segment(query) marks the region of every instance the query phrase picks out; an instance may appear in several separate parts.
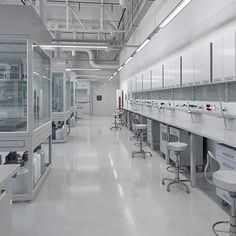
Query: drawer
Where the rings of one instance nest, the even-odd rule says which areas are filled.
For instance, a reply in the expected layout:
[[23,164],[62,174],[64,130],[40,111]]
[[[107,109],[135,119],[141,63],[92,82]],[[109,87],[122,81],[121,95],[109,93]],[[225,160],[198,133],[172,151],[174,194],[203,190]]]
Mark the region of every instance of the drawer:
[[216,195],[226,202],[230,205],[231,205],[231,200],[230,196],[228,192],[219,188],[216,188]]
[[223,170],[231,170],[236,171],[236,163],[228,160],[228,159],[223,158],[218,156],[217,158],[216,158],[220,165],[220,169]]
[[170,127],[170,134],[171,134],[175,136],[180,137],[180,130],[176,128],[172,127]]
[[220,144],[217,144],[216,149],[216,155],[228,160],[236,163],[236,149]]

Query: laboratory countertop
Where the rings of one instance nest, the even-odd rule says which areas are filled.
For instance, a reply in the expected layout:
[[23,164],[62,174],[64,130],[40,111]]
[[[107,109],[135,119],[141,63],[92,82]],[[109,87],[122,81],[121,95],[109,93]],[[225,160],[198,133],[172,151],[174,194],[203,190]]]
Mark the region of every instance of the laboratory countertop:
[[204,125],[200,123],[194,121],[186,120],[181,120],[176,118],[168,113],[155,110],[139,107],[141,108],[124,107],[123,109],[143,116],[162,123],[178,128],[197,135],[216,141],[216,142],[225,144],[234,147],[236,147],[236,132],[234,131],[228,130],[221,128],[210,126]]
[[17,173],[17,172],[20,167],[21,166],[16,164],[12,164],[10,165],[1,165],[0,168],[0,188],[2,188],[6,183],[9,179],[10,178]]

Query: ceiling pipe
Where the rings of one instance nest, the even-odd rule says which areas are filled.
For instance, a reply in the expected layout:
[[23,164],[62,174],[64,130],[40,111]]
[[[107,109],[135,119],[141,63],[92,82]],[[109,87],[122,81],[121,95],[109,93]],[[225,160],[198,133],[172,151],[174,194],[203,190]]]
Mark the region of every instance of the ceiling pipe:
[[[84,52],[88,54],[89,60],[90,65],[94,68],[99,69],[108,69],[117,70],[119,66],[120,65],[111,65],[99,64],[95,63],[95,58],[94,54],[92,50],[84,49],[75,49],[76,52]],[[70,51],[72,50],[63,49],[63,51]]]
[[40,13],[39,11],[40,17],[45,26],[47,25],[47,12],[48,4],[47,0],[40,0],[39,3]]
[[107,46],[107,44],[119,44],[125,42],[122,40],[105,40],[89,39],[68,39],[64,38],[60,39],[56,38],[53,38],[52,41],[54,43],[103,43],[99,46]]
[[127,8],[128,4],[127,0],[120,0],[120,6],[123,8]]
[[34,5],[31,6],[34,6],[35,10],[46,27],[47,25],[47,12],[48,4],[47,0],[36,0]]

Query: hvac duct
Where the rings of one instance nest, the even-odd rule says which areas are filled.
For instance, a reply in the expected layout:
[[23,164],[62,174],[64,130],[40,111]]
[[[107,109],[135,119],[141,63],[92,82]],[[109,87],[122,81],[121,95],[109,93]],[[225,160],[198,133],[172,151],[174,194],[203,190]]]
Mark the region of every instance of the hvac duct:
[[46,26],[47,24],[47,12],[48,4],[47,0],[36,0],[35,3],[35,9],[38,14],[40,17],[42,21]]
[[[119,65],[112,65],[98,64],[94,62],[95,60],[94,54],[92,50],[84,49],[75,49],[76,52],[84,52],[88,54],[89,60],[90,65],[94,68],[101,69],[110,69],[114,70],[118,69]],[[71,50],[65,49],[62,50],[65,51],[70,51],[71,53]]]

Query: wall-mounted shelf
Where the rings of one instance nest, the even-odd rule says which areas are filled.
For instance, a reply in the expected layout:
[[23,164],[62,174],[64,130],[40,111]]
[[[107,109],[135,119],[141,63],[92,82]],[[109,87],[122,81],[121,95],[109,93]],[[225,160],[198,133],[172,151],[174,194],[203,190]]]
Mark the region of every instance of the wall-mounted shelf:
[[[223,111],[223,113],[219,111],[220,112],[212,111],[208,111],[201,109],[184,107],[178,107],[161,105],[153,104],[152,105],[148,104],[147,105],[148,101],[146,99],[143,105],[142,103],[135,104],[136,106],[140,106],[148,108],[148,109],[153,108],[157,108],[159,112],[160,111],[169,111],[173,112],[177,111],[184,112],[191,115],[199,115],[197,116],[203,115],[212,116],[217,118],[221,118],[229,120],[233,120],[236,119],[236,115],[228,113],[225,111]],[[134,111],[139,109],[137,108],[133,108]]]

